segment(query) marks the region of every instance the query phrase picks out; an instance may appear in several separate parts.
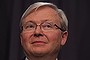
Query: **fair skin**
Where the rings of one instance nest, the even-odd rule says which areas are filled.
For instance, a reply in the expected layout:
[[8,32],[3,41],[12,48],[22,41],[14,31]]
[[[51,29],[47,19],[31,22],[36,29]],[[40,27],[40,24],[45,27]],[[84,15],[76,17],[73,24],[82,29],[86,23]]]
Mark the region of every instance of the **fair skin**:
[[[22,31],[20,36],[21,40],[21,43],[23,47],[25,52],[28,59],[33,60],[55,60],[57,56],[60,49],[61,45],[64,45],[66,41],[68,34],[68,32],[67,31],[63,32],[61,30],[57,29],[53,30],[54,31],[49,31],[45,32],[40,29],[40,26],[38,26],[36,30],[33,32],[26,31]],[[24,18],[23,24],[24,24],[29,21],[33,21],[34,22],[38,25],[47,20],[48,21],[56,23],[59,27],[60,25],[60,19],[61,19],[55,10],[51,8],[46,6],[47,7],[42,7],[40,8],[36,11],[31,13],[27,16]],[[40,36],[35,36],[35,34],[40,34]]]

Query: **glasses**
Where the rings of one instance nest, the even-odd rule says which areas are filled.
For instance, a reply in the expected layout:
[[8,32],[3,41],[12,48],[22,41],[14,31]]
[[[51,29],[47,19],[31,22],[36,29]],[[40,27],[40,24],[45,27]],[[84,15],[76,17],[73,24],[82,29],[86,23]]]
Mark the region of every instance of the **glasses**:
[[54,31],[56,29],[60,29],[61,31],[65,31],[65,30],[61,28],[52,22],[44,22],[39,25],[35,24],[37,23],[30,21],[26,23],[22,26],[22,30],[27,31],[31,31],[31,32],[36,30],[37,28],[37,26],[40,26],[40,29],[43,31]]

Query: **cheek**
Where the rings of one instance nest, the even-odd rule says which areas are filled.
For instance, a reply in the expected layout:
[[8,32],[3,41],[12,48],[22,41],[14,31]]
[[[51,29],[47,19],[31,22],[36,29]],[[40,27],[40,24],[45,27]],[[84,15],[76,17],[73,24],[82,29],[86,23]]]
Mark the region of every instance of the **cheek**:
[[27,42],[28,38],[28,35],[24,34],[22,34],[21,38],[23,39],[20,39],[24,42]]
[[29,41],[30,37],[31,34],[26,33],[22,33],[21,36],[21,43],[25,44],[26,42],[26,45]]
[[56,32],[55,34],[54,32],[52,33],[46,34],[48,38],[49,42],[48,47],[50,50],[51,51],[56,52],[60,49],[62,37],[61,38],[61,33]]
[[61,40],[61,33],[55,32],[47,34],[46,35],[48,38],[51,44],[52,43],[59,43]]

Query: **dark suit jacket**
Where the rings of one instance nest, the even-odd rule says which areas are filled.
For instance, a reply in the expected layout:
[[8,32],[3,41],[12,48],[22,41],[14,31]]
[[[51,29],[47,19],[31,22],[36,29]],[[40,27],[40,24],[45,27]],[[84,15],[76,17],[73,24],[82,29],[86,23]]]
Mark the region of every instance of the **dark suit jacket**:
[[25,57],[23,58],[21,59],[24,60],[25,60],[26,57]]

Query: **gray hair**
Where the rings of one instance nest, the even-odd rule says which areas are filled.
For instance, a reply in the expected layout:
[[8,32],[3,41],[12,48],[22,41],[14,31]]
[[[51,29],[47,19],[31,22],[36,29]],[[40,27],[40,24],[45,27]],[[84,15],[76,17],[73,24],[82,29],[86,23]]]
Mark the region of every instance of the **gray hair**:
[[21,27],[23,19],[31,12],[35,9],[35,11],[39,8],[43,6],[48,6],[52,8],[56,11],[57,11],[59,15],[62,19],[61,23],[60,21],[61,25],[61,28],[65,30],[65,31],[68,30],[68,21],[66,16],[62,10],[57,8],[57,6],[51,3],[43,2],[37,2],[33,4],[28,7],[27,9],[23,14],[20,21],[20,27]]

